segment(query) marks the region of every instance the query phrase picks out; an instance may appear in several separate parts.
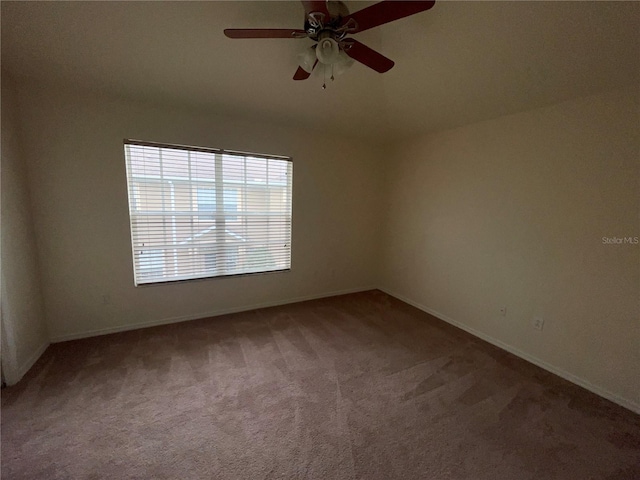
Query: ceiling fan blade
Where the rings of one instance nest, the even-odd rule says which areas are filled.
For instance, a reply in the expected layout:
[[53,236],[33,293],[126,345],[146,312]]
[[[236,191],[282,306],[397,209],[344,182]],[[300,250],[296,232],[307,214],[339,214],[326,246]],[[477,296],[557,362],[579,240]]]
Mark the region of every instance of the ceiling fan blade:
[[271,38],[305,38],[307,35],[304,30],[294,29],[225,29],[224,33],[228,38],[239,39]]
[[293,77],[294,80],[304,80],[308,78],[311,74],[300,67],[298,67]]
[[313,12],[320,12],[324,14],[329,18],[329,13],[326,2],[325,0],[301,0],[301,4],[302,3],[305,10],[306,15]]
[[356,23],[355,30],[350,30],[349,33],[356,33],[381,25],[433,8],[435,0],[422,1],[384,0],[380,2],[358,11],[342,19],[342,25],[346,25],[352,18]]
[[[304,80],[310,77],[311,73],[312,72],[308,72],[301,67],[298,67],[298,68],[293,77],[294,80]],[[318,62],[317,59],[313,66],[312,70],[313,72],[313,67],[314,69]]]
[[394,62],[388,58],[354,39],[348,39],[344,42],[348,45],[344,50],[348,56],[361,63],[380,73],[386,72],[394,66]]

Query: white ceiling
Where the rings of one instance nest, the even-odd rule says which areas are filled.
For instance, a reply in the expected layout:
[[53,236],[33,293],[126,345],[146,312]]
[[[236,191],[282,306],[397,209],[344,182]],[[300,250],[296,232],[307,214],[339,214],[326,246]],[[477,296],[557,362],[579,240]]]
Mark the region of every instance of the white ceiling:
[[[2,67],[18,78],[33,77],[142,100],[170,102],[258,120],[333,129],[374,139],[402,136],[452,127],[628,85],[640,85],[640,2],[438,2],[432,10],[355,35],[358,39],[397,62],[393,70],[381,75],[359,64],[322,90],[320,76],[296,83],[291,78],[296,68],[295,54],[312,44],[309,39],[230,40],[223,35],[223,28],[302,28],[303,8],[298,1],[155,2],[2,2]],[[352,13],[374,2],[346,2]]]

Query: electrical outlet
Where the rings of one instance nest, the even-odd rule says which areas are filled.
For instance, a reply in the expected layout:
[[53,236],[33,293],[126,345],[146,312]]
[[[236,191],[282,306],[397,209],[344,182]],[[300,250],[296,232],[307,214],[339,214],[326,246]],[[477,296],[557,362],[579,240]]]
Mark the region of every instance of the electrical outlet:
[[541,317],[536,316],[536,317],[533,318],[532,325],[534,329],[541,331],[543,330],[544,323],[544,319]]
[[504,317],[505,317],[507,312],[507,308],[506,306],[502,306],[500,309],[500,315]]

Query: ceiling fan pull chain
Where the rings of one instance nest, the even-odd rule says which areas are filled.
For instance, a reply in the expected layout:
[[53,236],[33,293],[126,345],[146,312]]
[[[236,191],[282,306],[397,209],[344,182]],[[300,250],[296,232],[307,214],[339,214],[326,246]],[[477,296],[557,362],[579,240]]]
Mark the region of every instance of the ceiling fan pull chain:
[[326,90],[326,65],[323,65],[323,82],[322,89],[325,90]]
[[327,67],[329,67],[325,64],[323,64],[323,82],[322,89],[325,90],[326,90],[326,85],[327,71]]

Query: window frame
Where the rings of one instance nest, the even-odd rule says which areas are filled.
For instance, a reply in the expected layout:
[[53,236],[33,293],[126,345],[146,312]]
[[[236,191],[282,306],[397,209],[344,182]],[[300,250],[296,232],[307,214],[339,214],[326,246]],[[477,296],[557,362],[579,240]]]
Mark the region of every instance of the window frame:
[[[248,276],[291,272],[293,260],[293,157],[276,155],[206,147],[144,141],[124,138],[123,143],[123,148],[125,160],[127,189],[127,199],[132,257],[131,256],[134,287],[147,287],[166,284]],[[172,149],[193,152],[202,152],[221,156],[226,155],[257,159],[285,161],[289,163],[288,172],[291,178],[287,181],[285,191],[288,195],[288,267],[271,270],[267,270],[220,274],[214,275],[208,274],[185,278],[176,277],[158,280],[139,282],[136,271],[136,241],[133,229],[132,202],[137,205],[140,193],[135,191],[135,186],[131,184],[131,167],[127,152],[127,146],[134,146]],[[193,251],[198,251],[201,247],[194,247]],[[195,183],[190,183],[192,185],[197,187]],[[239,191],[235,190],[237,196]]]

